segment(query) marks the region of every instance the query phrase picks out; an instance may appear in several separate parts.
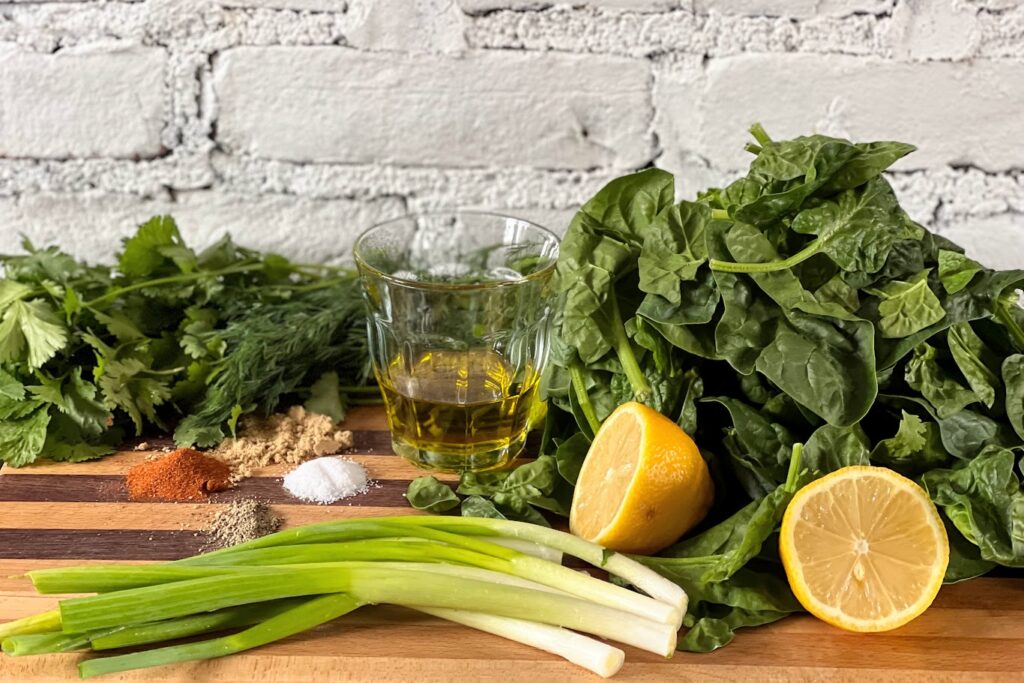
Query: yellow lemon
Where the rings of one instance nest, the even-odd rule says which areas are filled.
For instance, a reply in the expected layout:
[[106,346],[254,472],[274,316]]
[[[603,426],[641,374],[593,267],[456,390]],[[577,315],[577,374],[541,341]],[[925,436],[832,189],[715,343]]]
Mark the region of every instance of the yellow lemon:
[[783,518],[780,539],[780,553],[792,591],[806,610],[828,623],[850,631],[875,632],[894,629],[916,618],[932,603],[942,583],[949,557],[948,538],[934,504],[916,483],[888,469],[879,467],[847,466],[808,485],[796,493]]
[[570,529],[575,535],[620,552],[651,554],[671,544],[706,516],[713,498],[713,486],[708,469],[692,439],[675,423],[647,406],[634,402],[620,405],[606,420],[596,434],[579,474],[570,512]]

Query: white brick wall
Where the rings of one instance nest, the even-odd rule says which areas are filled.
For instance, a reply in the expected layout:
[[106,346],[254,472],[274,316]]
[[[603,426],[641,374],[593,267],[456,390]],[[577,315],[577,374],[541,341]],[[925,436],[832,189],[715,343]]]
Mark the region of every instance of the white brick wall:
[[457,206],[505,210],[563,229],[575,207],[611,177],[652,163],[678,173],[681,197],[727,179],[747,162],[742,148],[749,124],[759,120],[777,137],[813,131],[914,142],[920,151],[901,163],[891,178],[912,214],[995,266],[1024,268],[1024,0],[489,0],[169,0],[38,2],[0,3],[0,253],[16,250],[19,232],[39,243],[59,242],[77,255],[107,259],[122,237],[153,212],[173,212],[187,236],[202,245],[229,230],[243,243],[308,259],[344,259],[355,233],[374,222],[410,210]]

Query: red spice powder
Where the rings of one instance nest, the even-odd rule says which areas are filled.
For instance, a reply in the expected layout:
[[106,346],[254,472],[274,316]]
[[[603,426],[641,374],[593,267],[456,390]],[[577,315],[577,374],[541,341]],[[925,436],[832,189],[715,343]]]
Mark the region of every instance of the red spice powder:
[[210,492],[225,490],[230,487],[231,469],[224,463],[191,449],[184,448],[172,452],[160,459],[140,463],[129,470],[125,477],[130,499],[135,500],[196,501],[205,499]]

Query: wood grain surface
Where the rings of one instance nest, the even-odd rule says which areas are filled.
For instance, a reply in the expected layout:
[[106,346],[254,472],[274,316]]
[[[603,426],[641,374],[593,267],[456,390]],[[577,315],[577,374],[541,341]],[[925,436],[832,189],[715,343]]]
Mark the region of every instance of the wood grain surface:
[[[60,596],[37,596],[21,574],[29,569],[113,561],[148,562],[175,559],[201,551],[211,542],[202,531],[219,509],[238,497],[258,497],[268,501],[288,526],[347,517],[413,514],[402,497],[409,480],[421,473],[392,454],[382,412],[370,408],[353,411],[345,426],[354,430],[355,446],[350,456],[365,465],[378,485],[364,495],[329,506],[303,504],[281,489],[284,465],[265,468],[233,490],[215,494],[205,503],[129,502],[124,489],[123,472],[170,442],[150,439],[149,450],[123,452],[94,463],[45,465],[0,471],[0,622],[52,608]],[[762,628],[741,631],[732,645],[711,654],[680,653],[668,660],[627,647],[626,664],[614,680],[627,681],[975,681],[1024,680],[1024,579],[992,578],[944,587],[930,611],[904,628],[885,634],[846,634],[802,614]],[[549,654],[400,608],[369,607],[318,629],[235,657],[154,669],[98,679],[111,681],[288,683],[337,681],[416,682],[479,681],[594,681],[600,679]],[[35,682],[77,680],[75,665],[82,654],[0,659],[0,681]]]

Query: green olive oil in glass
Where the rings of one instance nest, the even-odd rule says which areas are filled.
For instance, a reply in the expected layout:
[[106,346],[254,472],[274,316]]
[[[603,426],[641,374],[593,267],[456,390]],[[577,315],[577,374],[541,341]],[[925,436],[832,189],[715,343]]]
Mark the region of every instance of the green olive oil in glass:
[[538,406],[540,377],[547,359],[553,299],[551,279],[558,251],[557,237],[528,221],[485,213],[461,212],[410,216],[375,227],[360,237],[354,251],[369,309],[368,328],[374,370],[382,390],[395,452],[421,467],[449,471],[478,471],[502,467],[520,453]]

